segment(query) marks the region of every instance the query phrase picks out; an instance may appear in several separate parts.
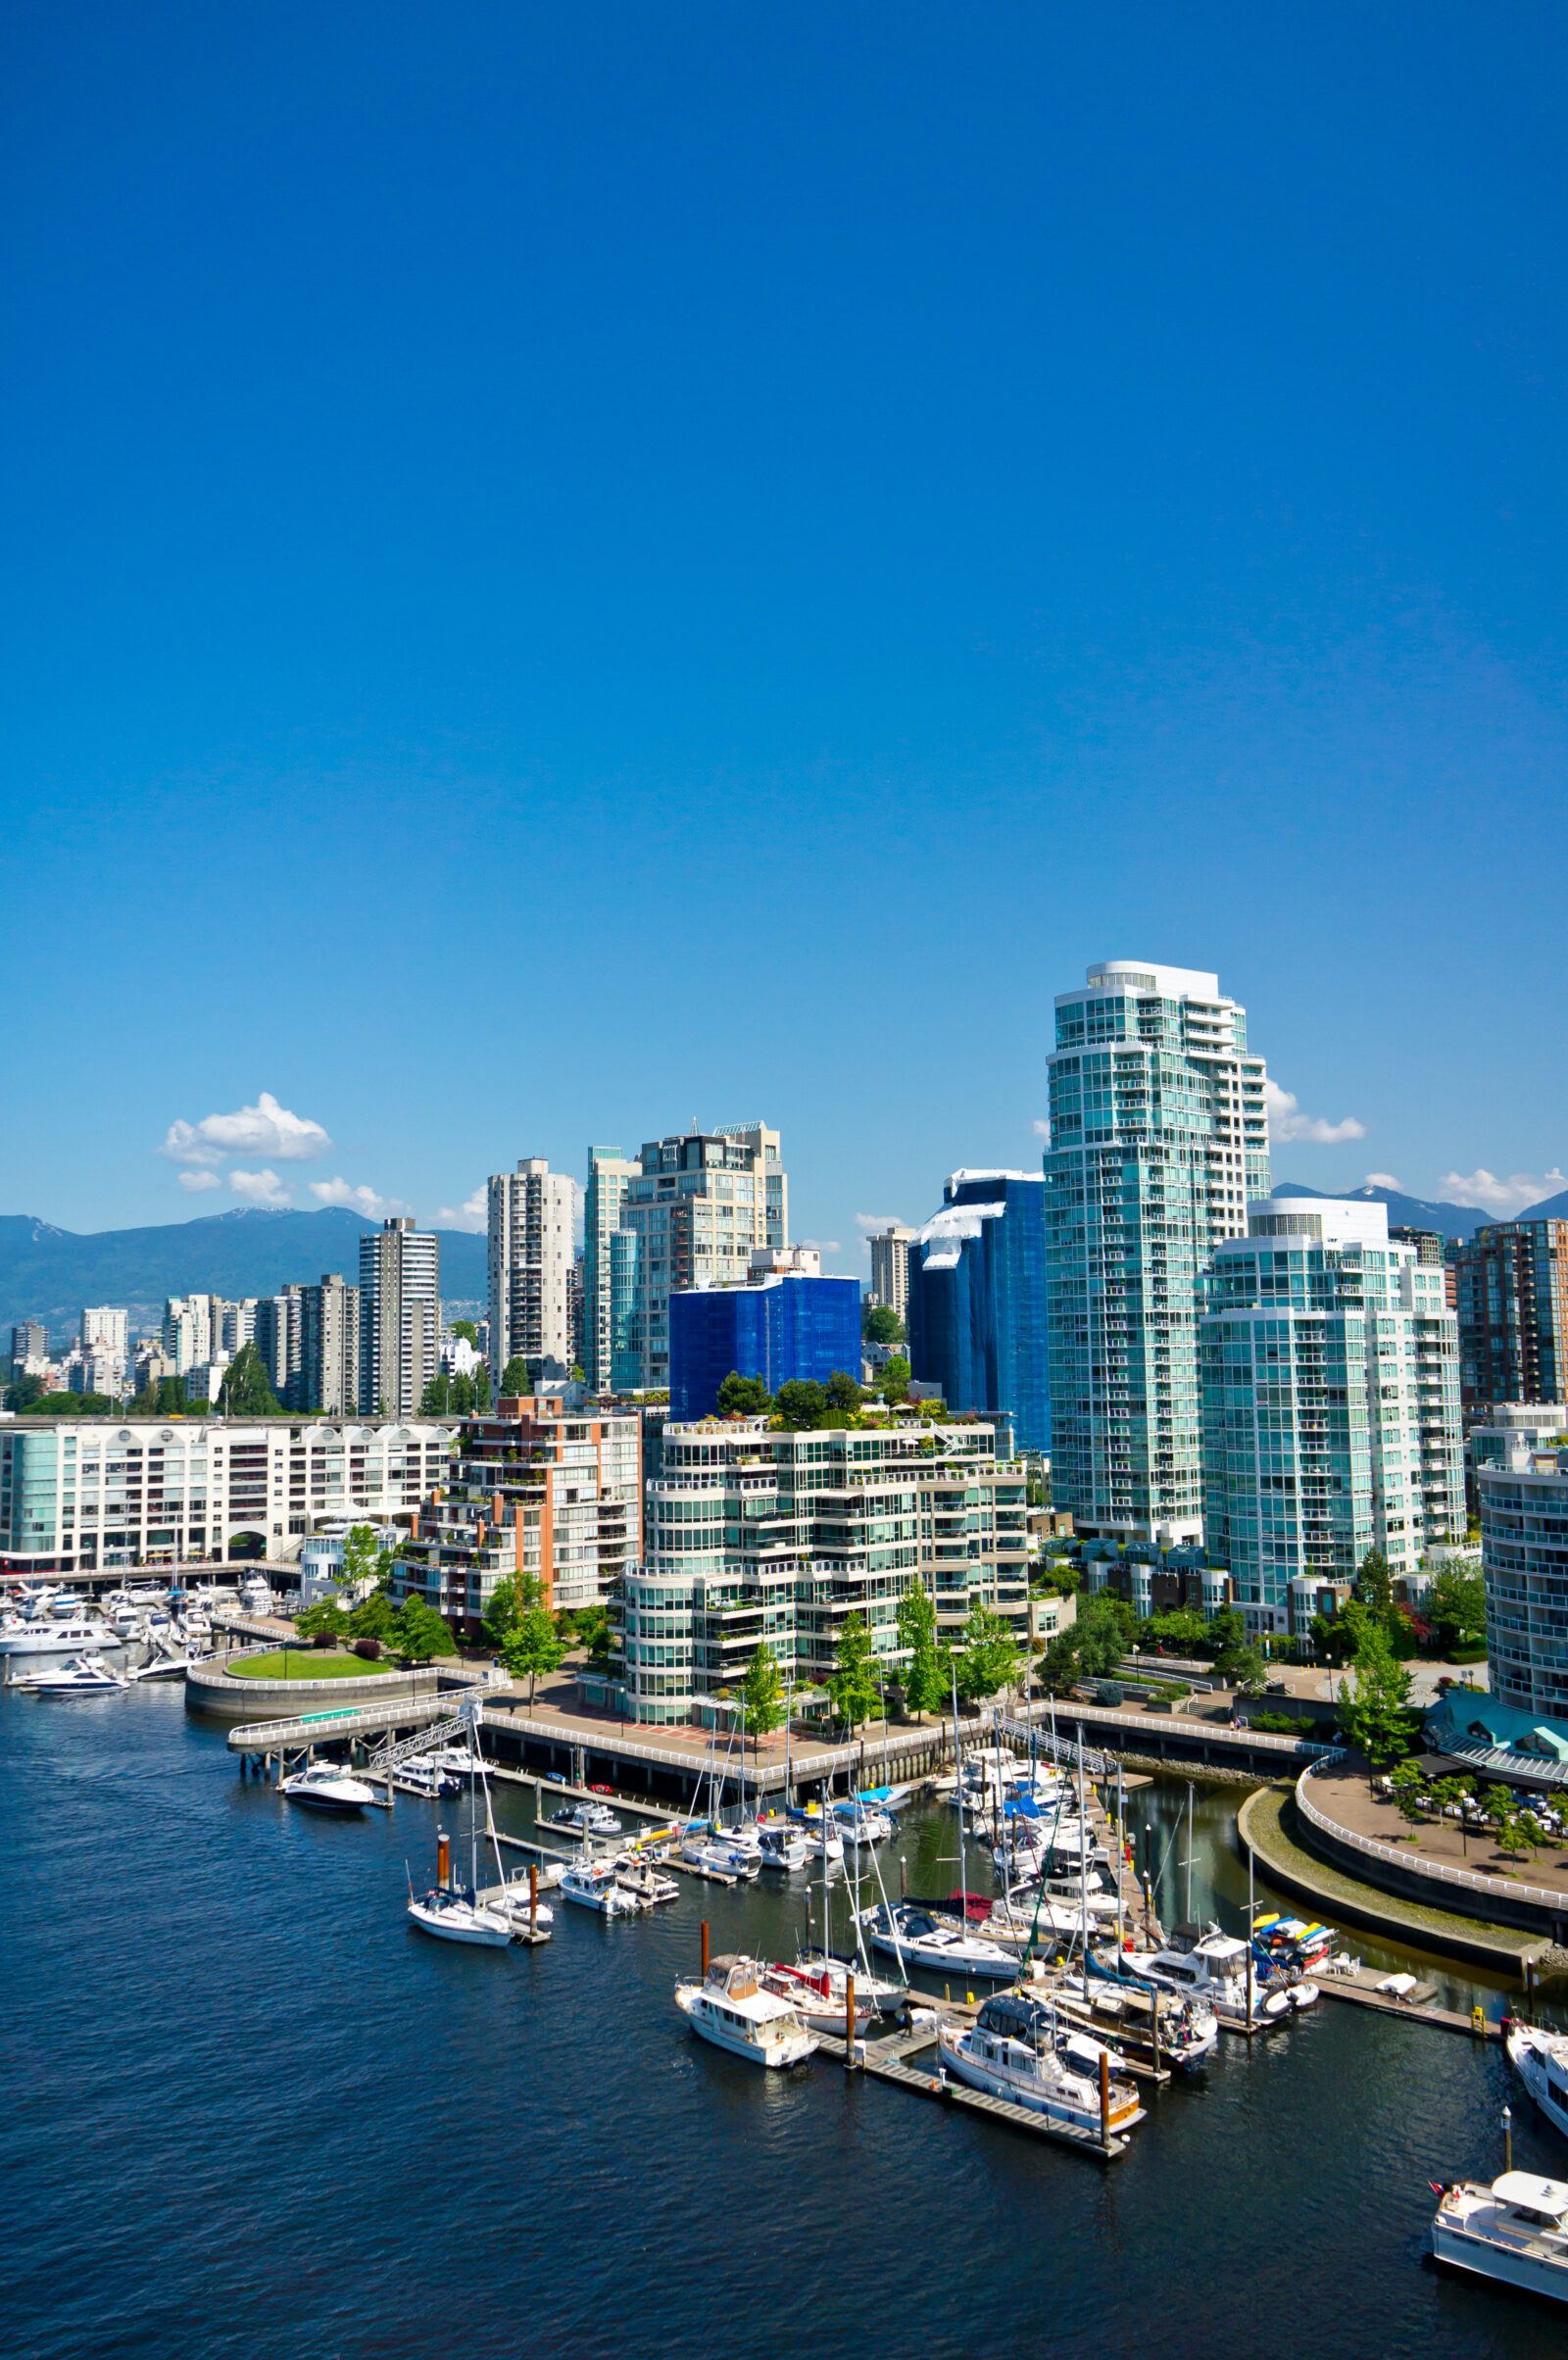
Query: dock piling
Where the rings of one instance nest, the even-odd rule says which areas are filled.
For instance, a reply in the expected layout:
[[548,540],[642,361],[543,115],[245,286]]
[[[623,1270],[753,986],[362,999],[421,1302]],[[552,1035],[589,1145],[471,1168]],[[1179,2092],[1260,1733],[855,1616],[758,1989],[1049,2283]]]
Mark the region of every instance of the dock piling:
[[701,1922],[700,1939],[701,1978],[706,1982],[710,1968],[710,1922],[706,1919]]

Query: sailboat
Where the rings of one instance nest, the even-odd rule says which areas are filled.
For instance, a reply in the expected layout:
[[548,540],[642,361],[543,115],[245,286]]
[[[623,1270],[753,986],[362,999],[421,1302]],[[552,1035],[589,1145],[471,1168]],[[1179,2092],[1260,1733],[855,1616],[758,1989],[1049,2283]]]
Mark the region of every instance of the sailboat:
[[[511,1915],[480,1899],[477,1879],[477,1797],[470,1784],[469,1798],[470,1842],[470,1875],[466,1888],[456,1889],[448,1879],[440,1881],[425,1895],[416,1896],[411,1890],[407,1907],[409,1919],[420,1930],[442,1940],[481,1946],[502,1947],[513,1942],[514,1928]],[[478,1757],[477,1733],[474,1724],[478,1706],[466,1706],[474,1755]],[[494,1844],[496,1840],[489,1804],[489,1793],[480,1763],[480,1783],[484,1786],[487,1830]]]

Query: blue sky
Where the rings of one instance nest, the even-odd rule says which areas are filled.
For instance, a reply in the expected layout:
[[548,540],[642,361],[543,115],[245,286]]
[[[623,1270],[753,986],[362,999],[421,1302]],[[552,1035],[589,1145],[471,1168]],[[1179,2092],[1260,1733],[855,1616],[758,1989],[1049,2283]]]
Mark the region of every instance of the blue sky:
[[586,1146],[760,1114],[782,1126],[798,1227],[855,1266],[858,1214],[925,1215],[952,1166],[1036,1159],[1054,995],[1108,955],[1217,968],[1307,1136],[1276,1146],[1275,1173],[1329,1189],[1371,1173],[1513,1210],[1568,1160],[1557,1066],[1564,812],[1563,16],[1544,6],[1130,7],[575,8],[21,4],[11,19],[3,184],[13,272],[0,384],[7,467],[0,836],[13,953],[0,1204],[80,1229],[192,1215],[337,1184],[435,1215],[522,1153],[581,1170]]

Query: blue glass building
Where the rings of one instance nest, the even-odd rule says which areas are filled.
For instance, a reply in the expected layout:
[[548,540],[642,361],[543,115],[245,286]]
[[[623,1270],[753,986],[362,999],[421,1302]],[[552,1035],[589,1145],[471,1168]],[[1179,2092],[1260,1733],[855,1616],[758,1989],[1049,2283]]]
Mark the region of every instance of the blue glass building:
[[944,1206],[919,1232],[909,1251],[908,1352],[914,1378],[939,1386],[949,1408],[985,1413],[1010,1411],[1019,1450],[1050,1451],[1051,1430],[1047,1321],[1045,1176],[1016,1171],[958,1171],[947,1182]]
[[839,1370],[858,1378],[860,1363],[860,1288],[858,1279],[775,1272],[742,1286],[673,1293],[669,1300],[670,1415],[675,1420],[706,1416],[715,1410],[719,1387],[730,1372],[761,1378],[770,1393],[789,1380],[824,1381]]

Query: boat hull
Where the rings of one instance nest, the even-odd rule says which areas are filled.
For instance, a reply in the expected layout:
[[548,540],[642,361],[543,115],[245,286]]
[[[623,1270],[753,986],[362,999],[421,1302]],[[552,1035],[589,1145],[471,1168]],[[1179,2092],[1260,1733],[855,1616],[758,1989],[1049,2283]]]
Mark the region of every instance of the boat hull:
[[411,1921],[418,1930],[439,1940],[476,1946],[503,1947],[513,1941],[513,1928],[501,1921],[488,1924],[477,1918],[471,1919],[447,1910],[429,1910],[416,1903],[410,1903],[408,1913]]
[[1529,2093],[1544,2115],[1563,2136],[1568,2137],[1568,2104],[1550,2088],[1544,2066],[1530,2042],[1513,2034],[1506,2043],[1508,2058]]
[[[1102,2125],[1098,2109],[1082,2107],[1023,2078],[989,2068],[966,2054],[958,2043],[939,2042],[940,2061],[949,2074],[976,2090],[1022,2107],[1045,2118],[1099,2137]],[[1109,2115],[1109,2128],[1113,2136],[1130,2129],[1145,2118],[1143,2108],[1125,2106]]]
[[783,2069],[805,2060],[814,2053],[818,2042],[810,2033],[795,2034],[764,2044],[748,2041],[735,2036],[677,1991],[677,1999],[693,2031],[708,2043],[749,2063],[767,2069]]
[[1436,2260],[1447,2266],[1560,2302],[1568,2302],[1568,2268],[1523,2252],[1513,2252],[1493,2242],[1471,2237],[1440,2218],[1434,2225],[1431,2238]]

